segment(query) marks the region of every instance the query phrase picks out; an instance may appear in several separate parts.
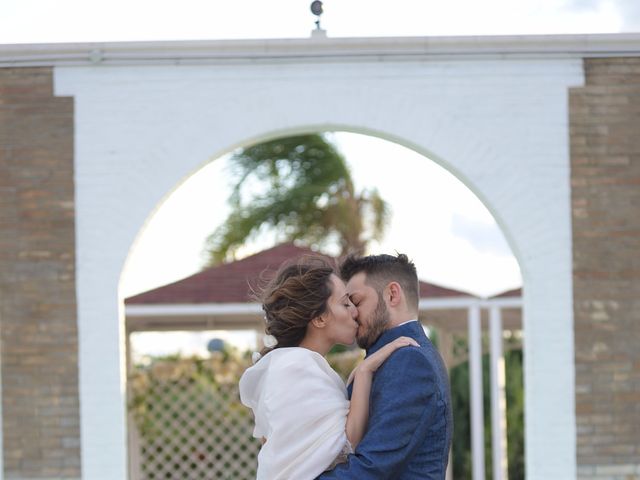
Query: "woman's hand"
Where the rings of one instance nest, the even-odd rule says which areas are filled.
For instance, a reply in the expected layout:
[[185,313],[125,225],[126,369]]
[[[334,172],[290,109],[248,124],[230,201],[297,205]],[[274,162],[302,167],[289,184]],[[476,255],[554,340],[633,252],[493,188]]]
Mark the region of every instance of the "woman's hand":
[[347,382],[347,386],[352,381],[354,376],[358,374],[373,374],[396,349],[408,346],[420,346],[415,339],[403,336],[398,338],[384,346],[379,350],[362,361],[354,370],[351,374]]
[[373,378],[373,374],[396,349],[408,346],[418,346],[418,344],[414,339],[407,337],[399,337],[365,359],[352,373],[347,383],[348,385],[353,378],[354,382],[350,404],[350,408],[347,418],[345,429],[346,435],[354,450],[357,446],[364,435],[367,427],[369,412],[369,400]]
[[407,337],[400,337],[386,345],[376,352],[368,357],[357,367],[371,373],[375,372],[393,352],[399,348],[407,346],[420,346],[413,338]]

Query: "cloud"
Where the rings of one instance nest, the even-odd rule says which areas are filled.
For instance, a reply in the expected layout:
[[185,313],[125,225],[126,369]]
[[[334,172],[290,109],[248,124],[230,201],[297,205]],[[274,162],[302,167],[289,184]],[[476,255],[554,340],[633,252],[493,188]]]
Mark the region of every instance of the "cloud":
[[623,29],[625,31],[640,31],[640,2],[637,0],[616,0],[615,3],[620,13],[622,19]]
[[454,213],[451,220],[451,232],[454,236],[466,241],[479,253],[485,253],[500,256],[512,256],[512,252],[503,235],[499,227],[494,223],[487,223],[458,214]]
[[596,10],[600,9],[605,0],[566,0],[564,7],[565,9],[576,12],[583,12],[592,10]]
[[621,22],[622,30],[627,32],[634,31],[640,31],[640,0],[566,0],[563,6],[565,10],[575,13],[591,13],[595,14],[604,12],[613,9],[619,15]]

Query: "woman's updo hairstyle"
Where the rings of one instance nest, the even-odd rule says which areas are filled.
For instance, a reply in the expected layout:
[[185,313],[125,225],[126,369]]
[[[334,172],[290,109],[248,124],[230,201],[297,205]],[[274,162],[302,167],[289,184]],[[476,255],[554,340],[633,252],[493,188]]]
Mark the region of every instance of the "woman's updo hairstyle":
[[330,276],[336,272],[324,259],[313,257],[283,264],[273,278],[262,290],[258,297],[265,314],[266,325],[265,332],[275,338],[277,342],[274,347],[264,349],[260,355],[264,355],[270,351],[277,348],[298,346],[302,341],[306,333],[309,322],[324,313],[327,308],[327,301],[331,294]]

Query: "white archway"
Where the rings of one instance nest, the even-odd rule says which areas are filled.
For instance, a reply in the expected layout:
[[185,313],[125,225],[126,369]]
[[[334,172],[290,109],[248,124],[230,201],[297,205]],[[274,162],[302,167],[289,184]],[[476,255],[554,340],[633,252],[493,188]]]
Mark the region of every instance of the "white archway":
[[176,184],[201,166],[206,159],[267,138],[306,131],[348,130],[377,136],[405,145],[441,163],[473,190],[495,216],[518,259],[526,288],[524,296],[527,470],[529,478],[575,478],[575,438],[571,231],[568,141],[568,87],[583,82],[580,59],[493,58],[378,61],[367,56],[353,63],[329,56],[323,59],[246,61],[231,64],[56,67],[55,74],[56,94],[76,97],[76,153],[77,277],[83,477],[94,479],[126,478],[122,299],[118,298],[118,281],[130,247],[146,218]]

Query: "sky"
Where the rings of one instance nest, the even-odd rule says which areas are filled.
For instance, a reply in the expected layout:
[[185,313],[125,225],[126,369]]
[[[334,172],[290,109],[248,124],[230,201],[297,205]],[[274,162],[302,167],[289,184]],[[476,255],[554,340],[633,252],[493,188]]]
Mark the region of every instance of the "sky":
[[[257,38],[283,38],[308,37],[316,18],[309,11],[310,0],[134,0],[113,0],[107,1],[81,0],[0,0],[0,43],[22,43],[155,40]],[[518,34],[627,32],[640,30],[640,2],[633,0],[400,0],[389,1],[370,0],[325,0],[322,26],[330,37]]]
[[[376,186],[392,206],[393,219],[384,242],[372,246],[372,251],[404,251],[414,258],[421,279],[485,296],[518,286],[521,281],[517,263],[491,215],[469,190],[442,168],[406,148],[374,138],[354,134],[338,133],[332,136],[351,164],[356,184],[363,188]],[[0,0],[0,44],[24,43],[231,39],[250,38],[306,38],[315,26],[309,0],[217,0],[112,0],[108,2],[91,0]],[[377,0],[325,0],[321,24],[329,37],[607,33],[640,31],[640,0],[398,0],[384,2]],[[121,284],[122,293],[128,296],[186,276],[202,268],[202,242],[224,218],[228,193],[224,172],[225,162],[223,158],[214,161],[183,183],[161,206],[142,231],[131,253]],[[169,342],[165,334],[157,333],[134,341],[141,351],[155,344],[157,353],[163,348],[202,352],[208,335],[174,334]],[[381,167],[385,159],[391,157],[414,173],[420,184],[400,191],[394,187],[399,180]],[[217,332],[215,336],[225,338],[240,345],[251,341],[228,332]],[[269,237],[247,248],[246,253],[251,253],[269,245]],[[420,219],[415,219],[416,199],[420,201]],[[183,215],[198,209],[199,215]]]

